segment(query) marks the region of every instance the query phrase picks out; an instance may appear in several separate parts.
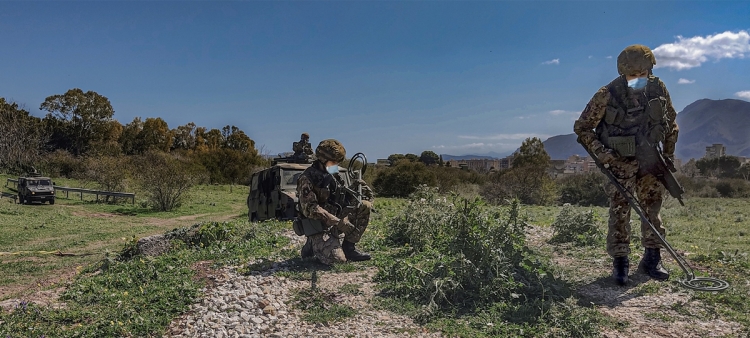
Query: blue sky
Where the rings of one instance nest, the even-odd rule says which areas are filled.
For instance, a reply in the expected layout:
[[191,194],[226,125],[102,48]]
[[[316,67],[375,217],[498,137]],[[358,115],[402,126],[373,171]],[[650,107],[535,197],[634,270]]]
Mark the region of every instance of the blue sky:
[[234,124],[246,132],[263,152],[272,154],[289,151],[301,132],[309,132],[314,145],[325,137],[342,140],[349,153],[364,152],[371,161],[396,153],[432,151],[443,154],[510,153],[528,136],[546,137],[571,133],[574,120],[597,89],[617,76],[615,58],[624,47],[638,42],[653,48],[658,59],[655,74],[665,81],[677,111],[700,98],[750,100],[750,3],[745,1],[624,1],[509,1],[487,2],[453,1],[190,2],[0,2],[0,96],[17,102],[39,117],[45,113],[38,108],[45,98],[75,88],[92,90],[111,99],[116,119],[125,125],[136,117],[163,117],[171,128],[191,122],[213,129]]

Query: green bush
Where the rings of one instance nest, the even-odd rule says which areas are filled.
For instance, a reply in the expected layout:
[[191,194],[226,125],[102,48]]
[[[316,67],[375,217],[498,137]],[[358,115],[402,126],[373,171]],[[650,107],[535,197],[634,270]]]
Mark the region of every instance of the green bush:
[[424,164],[419,162],[413,162],[406,160],[402,160],[397,162],[395,166],[387,168],[379,172],[377,176],[372,183],[375,193],[380,196],[389,197],[407,197],[416,190],[419,185],[423,185],[435,186],[436,182],[435,174],[428,170]]
[[381,283],[386,294],[424,306],[423,319],[458,312],[474,312],[493,304],[502,303],[504,320],[532,322],[537,321],[552,301],[563,299],[569,295],[567,288],[552,276],[548,265],[540,261],[525,244],[525,219],[521,214],[519,202],[514,200],[504,212],[486,207],[481,199],[469,200],[453,196],[449,198],[437,194],[435,189],[422,186],[414,193],[404,210],[387,224],[389,242],[401,248],[397,258],[383,263],[376,278]]
[[576,245],[583,246],[599,244],[604,237],[603,232],[599,226],[599,219],[593,210],[582,212],[577,212],[571,205],[565,205],[551,226],[553,230],[553,235],[549,241],[551,243],[573,243]]
[[579,174],[563,177],[557,181],[560,193],[559,203],[567,203],[586,206],[608,206],[609,202],[609,198],[604,188],[608,181],[606,176],[598,172],[591,172],[593,173]]

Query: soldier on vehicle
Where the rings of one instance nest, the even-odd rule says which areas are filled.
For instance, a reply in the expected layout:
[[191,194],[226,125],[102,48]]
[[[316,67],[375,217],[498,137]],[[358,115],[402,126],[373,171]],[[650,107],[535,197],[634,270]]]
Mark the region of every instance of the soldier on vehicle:
[[[644,45],[632,45],[625,48],[617,57],[617,68],[620,76],[596,92],[574,125],[574,131],[578,136],[577,140],[609,170],[627,191],[636,195],[648,219],[664,237],[665,231],[659,214],[665,189],[664,185],[654,174],[650,159],[643,151],[644,147],[655,147],[665,159],[673,161],[678,134],[675,111],[665,84],[651,73],[656,60],[651,50]],[[631,225],[630,220],[631,209],[626,198],[610,183],[606,189],[610,199],[607,245],[607,252],[613,259],[613,276],[618,284],[625,285],[628,281]],[[641,244],[646,250],[637,270],[657,280],[666,280],[670,276],[661,264],[661,243],[648,224],[641,223]]]
[[307,240],[301,252],[302,258],[315,256],[322,263],[328,265],[349,261],[362,261],[371,259],[370,255],[357,250],[355,246],[360,240],[369,222],[369,218],[372,207],[373,195],[370,189],[363,180],[356,180],[349,189],[356,192],[360,185],[362,194],[360,202],[351,196],[343,203],[337,199],[343,188],[344,180],[339,176],[338,165],[345,159],[346,151],[341,143],[333,139],[328,139],[320,142],[315,152],[316,161],[302,173],[298,180],[297,187],[297,193],[299,200],[300,221],[313,228],[319,230],[313,232],[305,231]]
[[299,142],[293,142],[293,150],[294,152],[293,157],[297,160],[307,161],[313,153],[311,146],[309,142],[309,133],[302,133]]

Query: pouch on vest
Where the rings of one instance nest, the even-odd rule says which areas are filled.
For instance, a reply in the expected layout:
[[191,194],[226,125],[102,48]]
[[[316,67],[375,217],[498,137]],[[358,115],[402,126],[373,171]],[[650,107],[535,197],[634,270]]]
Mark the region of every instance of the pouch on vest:
[[618,107],[614,107],[607,105],[605,112],[604,120],[606,124],[613,125],[619,125],[624,117],[625,113],[623,109]]
[[632,157],[636,155],[636,147],[635,136],[610,136],[607,140],[610,148],[616,151],[620,156],[627,157]]
[[310,236],[322,233],[324,228],[322,222],[318,220],[310,219],[306,218],[304,219],[296,218],[293,222],[293,229],[295,233],[299,236]]
[[665,115],[663,97],[658,97],[648,101],[648,114],[652,121],[660,123],[665,119]]

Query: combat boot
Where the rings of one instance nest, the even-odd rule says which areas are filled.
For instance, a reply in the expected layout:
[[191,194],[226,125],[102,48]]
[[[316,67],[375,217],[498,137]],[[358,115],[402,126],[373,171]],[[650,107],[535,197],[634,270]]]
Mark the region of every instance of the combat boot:
[[661,263],[660,250],[659,248],[646,248],[644,255],[639,264],[638,271],[645,274],[649,275],[651,278],[662,281],[669,279],[669,274],[663,267]]
[[358,251],[355,247],[355,243],[344,240],[342,244],[342,248],[345,256],[348,261],[364,261],[372,259],[369,254]]
[[304,245],[301,250],[301,257],[303,258],[307,258],[312,257],[315,255],[314,254],[311,241],[309,237],[308,236],[306,242]]
[[622,257],[615,257],[613,264],[613,277],[618,285],[626,285],[628,281],[629,267],[629,260],[627,256]]

